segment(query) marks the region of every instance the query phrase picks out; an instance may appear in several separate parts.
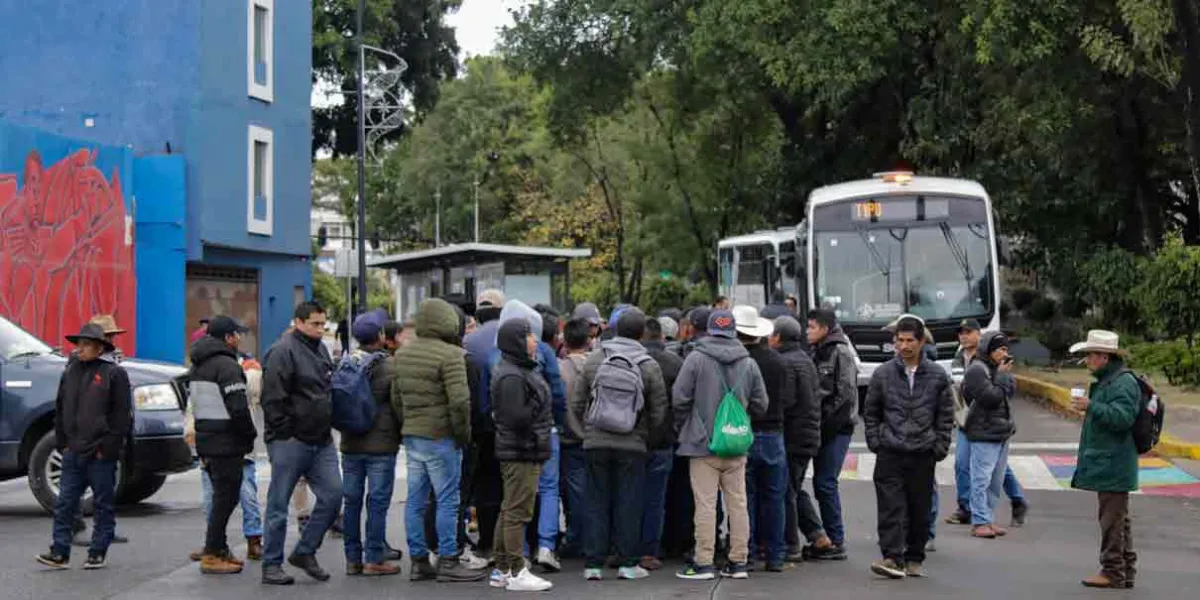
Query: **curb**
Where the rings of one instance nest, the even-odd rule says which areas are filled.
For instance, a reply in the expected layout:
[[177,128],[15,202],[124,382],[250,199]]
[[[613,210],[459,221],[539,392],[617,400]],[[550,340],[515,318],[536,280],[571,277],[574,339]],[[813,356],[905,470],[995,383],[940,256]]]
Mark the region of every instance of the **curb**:
[[[1084,414],[1072,408],[1070,394],[1068,389],[1026,375],[1016,374],[1016,378],[1018,391],[1031,397],[1062,417],[1072,420],[1081,420]],[[1200,444],[1185,442],[1163,431],[1157,446],[1152,452],[1161,457],[1200,460]]]

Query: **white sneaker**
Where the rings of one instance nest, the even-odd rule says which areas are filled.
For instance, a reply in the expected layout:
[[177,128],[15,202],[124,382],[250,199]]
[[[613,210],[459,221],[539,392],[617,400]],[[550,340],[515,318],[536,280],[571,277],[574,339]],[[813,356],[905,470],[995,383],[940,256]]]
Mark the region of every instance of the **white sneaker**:
[[438,557],[437,553],[431,551],[428,555],[429,561],[431,566],[435,568],[437,567]]
[[551,549],[542,547],[540,549],[534,562],[551,572],[557,572],[561,571],[561,564]]
[[539,577],[530,572],[527,566],[517,576],[509,577],[506,588],[508,591],[527,592],[549,591],[553,586],[552,582]]
[[626,580],[634,580],[646,578],[650,576],[650,572],[640,566],[634,566],[632,567],[621,567],[619,570],[619,579]]
[[509,582],[512,577],[511,573],[502,572],[497,569],[493,569],[489,579],[489,585],[494,588],[506,588]]
[[465,548],[460,557],[460,564],[470,570],[485,570],[489,565],[489,560],[476,556],[470,548]]

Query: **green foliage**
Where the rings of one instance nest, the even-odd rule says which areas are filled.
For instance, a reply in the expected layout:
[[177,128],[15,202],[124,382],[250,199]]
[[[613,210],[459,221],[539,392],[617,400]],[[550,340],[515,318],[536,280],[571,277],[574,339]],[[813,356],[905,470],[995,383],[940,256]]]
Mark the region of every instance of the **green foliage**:
[[1139,343],[1130,347],[1131,357],[1130,362],[1131,368],[1150,373],[1161,373],[1172,386],[1200,387],[1200,350],[1190,346],[1183,340],[1166,342]]
[[1043,296],[1035,299],[1029,306],[1026,312],[1028,317],[1039,323],[1045,323],[1055,318],[1058,310],[1058,304],[1054,299]]
[[1185,246],[1179,237],[1173,235],[1153,259],[1148,261],[1144,269],[1145,279],[1135,292],[1148,322],[1154,327],[1171,339],[1183,339],[1189,349],[1193,347],[1196,335],[1200,330],[1200,266],[1200,246]]
[[1018,311],[1024,311],[1030,307],[1040,296],[1038,291],[1028,288],[1018,288],[1012,291],[1013,307]]
[[338,278],[328,274],[314,267],[312,280],[313,298],[325,308],[332,321],[346,314],[347,295],[345,278]]
[[1035,333],[1035,337],[1049,350],[1053,359],[1057,361],[1070,360],[1069,350],[1070,346],[1084,338],[1085,332],[1077,321],[1066,319],[1057,319],[1050,323],[1046,323]]
[[1094,254],[1080,269],[1081,289],[1077,297],[1094,309],[1100,322],[1107,323],[1107,327],[1130,331],[1138,329],[1141,319],[1139,302],[1135,292],[1142,280],[1142,261],[1132,253],[1119,247],[1109,247]]

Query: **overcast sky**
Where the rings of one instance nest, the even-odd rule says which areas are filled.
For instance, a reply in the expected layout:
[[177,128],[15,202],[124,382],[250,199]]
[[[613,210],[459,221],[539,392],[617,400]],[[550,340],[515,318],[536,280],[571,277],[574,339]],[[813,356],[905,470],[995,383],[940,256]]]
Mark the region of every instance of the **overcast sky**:
[[464,0],[458,13],[448,16],[448,23],[456,29],[456,37],[462,51],[460,58],[464,59],[468,57],[491,53],[498,40],[498,30],[512,22],[508,11],[525,4],[526,0]]

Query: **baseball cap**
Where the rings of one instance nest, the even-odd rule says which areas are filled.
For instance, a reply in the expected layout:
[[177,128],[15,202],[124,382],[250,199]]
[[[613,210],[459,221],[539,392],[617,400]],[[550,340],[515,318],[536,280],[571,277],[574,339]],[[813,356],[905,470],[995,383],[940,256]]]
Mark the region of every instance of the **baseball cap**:
[[968,331],[980,331],[981,329],[980,323],[975,319],[965,319],[960,322],[958,330],[959,332]]
[[705,306],[692,309],[688,314],[688,318],[694,329],[707,331],[709,319],[713,310]]
[[593,303],[585,302],[576,306],[572,314],[572,318],[583,319],[587,321],[589,325],[598,326],[603,323],[598,307]]
[[736,338],[737,334],[736,323],[733,312],[728,310],[713,310],[708,318],[707,329],[709,335],[719,337]]
[[477,296],[476,303],[476,307],[489,307],[502,308],[506,301],[505,295],[500,290],[494,289],[486,289]]
[[676,320],[668,316],[662,316],[657,319],[659,322],[663,331],[664,337],[668,340],[675,340],[678,336],[679,326]]
[[381,320],[376,312],[369,312],[360,315],[354,319],[351,329],[352,336],[361,344],[368,344],[377,341],[383,328],[385,321]]
[[223,339],[228,335],[245,333],[249,331],[241,322],[234,318],[222,315],[218,315],[211,318],[208,324],[207,332],[209,336],[219,339]]

